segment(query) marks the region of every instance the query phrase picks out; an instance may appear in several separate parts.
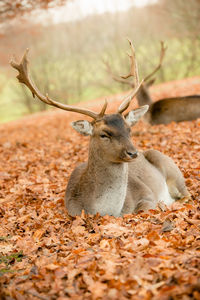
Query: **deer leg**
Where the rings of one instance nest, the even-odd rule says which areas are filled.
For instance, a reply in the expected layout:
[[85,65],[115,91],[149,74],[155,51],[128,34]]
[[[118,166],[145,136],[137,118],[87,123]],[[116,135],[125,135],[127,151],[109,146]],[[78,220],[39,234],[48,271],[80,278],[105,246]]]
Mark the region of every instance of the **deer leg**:
[[187,197],[190,195],[185,184],[184,178],[179,168],[178,167],[171,158],[167,156],[156,150],[149,150],[144,153],[145,158],[159,170],[163,175],[166,181],[170,195],[174,200],[183,199],[181,198]]
[[183,181],[182,178],[177,178],[175,177],[174,179],[170,178],[166,180],[167,185],[169,190],[169,192],[172,198],[176,200],[179,200],[185,197],[189,197],[190,195],[190,194],[187,189],[185,185],[184,179]]
[[143,199],[142,199],[138,202],[134,211],[134,212],[138,213],[136,212],[142,211],[146,212],[151,209],[155,209],[156,208],[155,206],[155,202],[151,200],[154,200],[152,199],[145,198]]
[[125,214],[136,213],[141,210],[146,211],[150,209],[155,209],[157,204],[157,202],[155,198],[155,196],[152,192],[151,189],[140,180],[135,178],[131,180],[129,177],[129,180],[125,202],[121,213],[122,217]]

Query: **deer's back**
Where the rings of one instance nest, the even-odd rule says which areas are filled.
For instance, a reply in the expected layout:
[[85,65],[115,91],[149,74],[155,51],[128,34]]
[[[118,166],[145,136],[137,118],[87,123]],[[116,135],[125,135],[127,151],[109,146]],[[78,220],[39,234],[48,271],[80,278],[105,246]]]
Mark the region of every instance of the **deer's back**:
[[191,96],[162,99],[152,104],[147,114],[147,118],[148,118],[150,123],[153,124],[167,124],[173,121],[177,122],[194,120],[195,119],[200,118],[200,95],[195,95]]

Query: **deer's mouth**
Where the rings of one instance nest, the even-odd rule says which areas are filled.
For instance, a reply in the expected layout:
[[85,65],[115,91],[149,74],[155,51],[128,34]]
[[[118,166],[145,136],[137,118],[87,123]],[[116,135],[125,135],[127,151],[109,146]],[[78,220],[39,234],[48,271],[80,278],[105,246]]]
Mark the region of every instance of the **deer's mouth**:
[[124,151],[120,158],[122,162],[130,162],[134,160],[134,159],[138,157],[138,152],[136,151],[132,152],[134,151]]
[[123,162],[131,162],[137,157],[133,158],[125,158],[124,157]]

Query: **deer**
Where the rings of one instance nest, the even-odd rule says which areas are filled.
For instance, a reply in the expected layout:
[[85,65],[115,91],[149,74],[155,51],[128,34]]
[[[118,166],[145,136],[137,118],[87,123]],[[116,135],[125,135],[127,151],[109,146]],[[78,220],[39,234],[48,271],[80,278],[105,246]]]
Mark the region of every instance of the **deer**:
[[[153,77],[159,70],[162,66],[163,61],[167,48],[161,40],[161,46],[159,62],[153,71],[145,77],[136,95],[138,102],[139,106],[145,105],[149,105],[149,109],[142,119],[151,125],[164,124],[168,124],[172,122],[178,122],[195,120],[200,118],[200,95],[193,95],[177,97],[166,98],[160,99],[155,102],[153,102],[152,98],[149,91],[149,87],[155,82],[155,78]],[[103,62],[106,67],[107,71],[111,76],[114,80],[122,84],[126,84],[132,88],[134,87],[134,83],[132,81],[128,80],[123,76],[118,76],[114,74],[108,61],[103,60]]]
[[156,150],[138,151],[131,140],[131,127],[148,111],[148,104],[125,113],[134,97],[140,88],[143,82],[139,80],[137,64],[135,56],[135,51],[132,42],[128,39],[130,47],[130,72],[127,77],[133,77],[134,83],[134,89],[123,99],[116,112],[111,114],[105,114],[108,104],[106,100],[99,113],[87,109],[60,103],[41,93],[32,80],[28,67],[27,50],[24,55],[20,63],[12,60],[10,65],[20,73],[17,77],[19,81],[27,86],[32,93],[33,97],[37,96],[40,100],[49,105],[68,111],[76,112],[91,118],[91,122],[85,119],[72,122],[72,127],[79,133],[90,137],[88,160],[77,166],[71,173],[66,190],[64,202],[70,216],[74,216],[81,215],[83,210],[87,214],[111,215],[116,217],[156,208],[159,203],[163,203],[170,206],[174,201],[190,196],[185,183],[184,178],[180,170],[171,158]]

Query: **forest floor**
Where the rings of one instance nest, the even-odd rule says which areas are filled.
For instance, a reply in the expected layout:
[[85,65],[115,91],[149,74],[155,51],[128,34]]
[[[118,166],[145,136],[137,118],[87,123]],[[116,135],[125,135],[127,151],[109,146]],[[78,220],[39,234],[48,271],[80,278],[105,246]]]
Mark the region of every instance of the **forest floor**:
[[[138,149],[143,150],[154,148],[172,157],[183,173],[192,199],[186,203],[177,202],[164,211],[157,209],[146,213],[132,214],[118,218],[107,216],[86,216],[70,217],[64,206],[64,193],[70,174],[76,165],[87,159],[88,139],[76,133],[69,124],[73,120],[83,118],[76,114],[55,110],[50,112],[33,115],[20,120],[0,125],[0,216],[1,220],[0,237],[0,299],[9,300],[40,299],[44,300],[53,299],[59,300],[72,299],[184,299],[200,299],[200,154],[200,120],[164,125],[151,126],[140,122],[133,128],[133,141]],[[196,77],[179,81],[166,83],[153,87],[151,91],[155,99],[179,95],[200,94],[200,78]],[[119,104],[120,95],[112,97],[108,111],[114,112]],[[99,111],[102,98],[95,101],[86,105]]]

